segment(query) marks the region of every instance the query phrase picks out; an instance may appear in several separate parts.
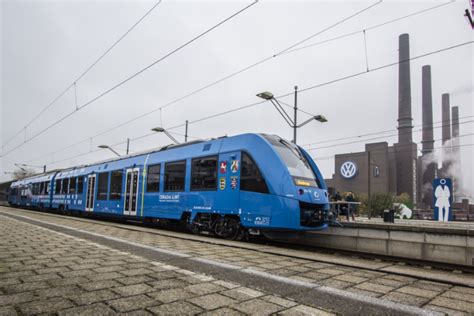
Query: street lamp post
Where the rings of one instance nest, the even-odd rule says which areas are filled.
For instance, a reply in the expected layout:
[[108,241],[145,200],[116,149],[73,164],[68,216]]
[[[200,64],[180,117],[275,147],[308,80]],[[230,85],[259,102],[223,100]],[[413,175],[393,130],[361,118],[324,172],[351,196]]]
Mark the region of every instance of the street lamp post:
[[314,120],[318,121],[322,123],[328,121],[324,115],[318,115],[314,116],[300,124],[297,124],[297,110],[298,112],[297,103],[297,91],[299,87],[295,86],[294,103],[294,115],[293,120],[289,115],[284,109],[280,102],[276,99],[272,93],[267,91],[257,94],[257,97],[270,101],[286,122],[293,130],[293,143],[296,144],[297,142],[297,129],[301,127]]
[[109,146],[107,145],[99,145],[98,148],[104,149],[108,149],[113,152],[113,153],[119,157],[122,156],[119,153]]
[[151,130],[155,132],[163,133],[167,136],[176,144],[180,144],[180,142],[173,137],[168,131],[161,127],[157,127],[152,129]]

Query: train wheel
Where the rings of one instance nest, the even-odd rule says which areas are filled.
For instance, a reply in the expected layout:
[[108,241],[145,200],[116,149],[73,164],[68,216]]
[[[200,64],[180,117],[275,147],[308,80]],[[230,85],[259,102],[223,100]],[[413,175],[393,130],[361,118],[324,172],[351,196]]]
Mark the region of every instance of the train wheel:
[[240,221],[236,218],[232,217],[219,217],[221,218],[217,219],[214,228],[214,233],[220,237],[227,239],[235,240],[239,237],[241,229],[240,225]]

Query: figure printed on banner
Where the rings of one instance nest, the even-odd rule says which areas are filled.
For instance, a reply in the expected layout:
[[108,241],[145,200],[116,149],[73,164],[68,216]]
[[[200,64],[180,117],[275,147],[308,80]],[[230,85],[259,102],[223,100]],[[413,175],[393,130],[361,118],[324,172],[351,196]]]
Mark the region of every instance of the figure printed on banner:
[[452,214],[451,210],[452,200],[452,182],[450,178],[438,178],[433,180],[433,195],[434,207],[433,205],[434,213],[434,219],[438,221],[445,222],[452,220]]

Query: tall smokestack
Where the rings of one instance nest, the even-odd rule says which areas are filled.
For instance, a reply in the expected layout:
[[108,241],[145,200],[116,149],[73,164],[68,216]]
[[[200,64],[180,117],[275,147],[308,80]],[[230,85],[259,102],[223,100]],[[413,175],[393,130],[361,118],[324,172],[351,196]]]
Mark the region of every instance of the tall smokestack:
[[428,64],[422,67],[422,155],[420,159],[421,165],[421,187],[420,185],[421,200],[426,208],[430,208],[432,204],[432,182],[436,176],[437,165],[434,161],[432,155],[434,148],[433,125],[432,87],[431,84],[431,68]]
[[398,139],[398,143],[394,144],[396,167],[396,178],[397,194],[408,193],[415,204],[418,200],[417,191],[418,184],[417,171],[417,145],[412,142],[412,127],[411,94],[410,71],[409,34],[401,34],[399,37],[399,87]]
[[458,106],[453,106],[451,110],[452,128],[452,138],[458,138],[459,136],[459,110]]
[[433,128],[433,117],[432,98],[431,75],[431,69],[429,65],[422,66],[422,152],[423,154],[432,152],[434,147]]
[[451,139],[450,112],[450,100],[449,95],[450,94],[446,93],[442,95],[442,143],[443,145],[448,141]]
[[453,179],[453,187],[454,193],[453,200],[457,202],[461,200],[462,194],[462,186],[463,188],[462,179],[463,177],[461,165],[460,145],[459,134],[460,136],[459,117],[459,110],[458,106],[453,106],[451,109],[452,139],[452,144],[451,175]]
[[443,158],[441,173],[442,177],[451,177],[450,170],[452,156],[451,147],[451,125],[450,110],[451,112],[450,105],[450,99],[449,94],[446,93],[442,95],[442,136]]
[[411,94],[410,69],[410,65],[409,58],[410,60],[409,45],[409,34],[401,34],[399,37],[399,100],[398,131],[398,142],[401,144],[405,144],[412,143],[412,127]]

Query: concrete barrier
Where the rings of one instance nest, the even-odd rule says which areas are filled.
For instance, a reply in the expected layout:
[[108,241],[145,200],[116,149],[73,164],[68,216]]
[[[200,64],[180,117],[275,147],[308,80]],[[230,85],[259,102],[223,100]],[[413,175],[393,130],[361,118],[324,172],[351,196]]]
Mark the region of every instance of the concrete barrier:
[[397,257],[417,259],[431,262],[457,264],[470,267],[474,266],[474,228],[456,228],[429,226],[403,225],[379,223],[364,223],[350,222],[344,224],[344,228],[332,227],[324,231],[310,232],[291,240],[291,242],[305,245],[375,254]]

